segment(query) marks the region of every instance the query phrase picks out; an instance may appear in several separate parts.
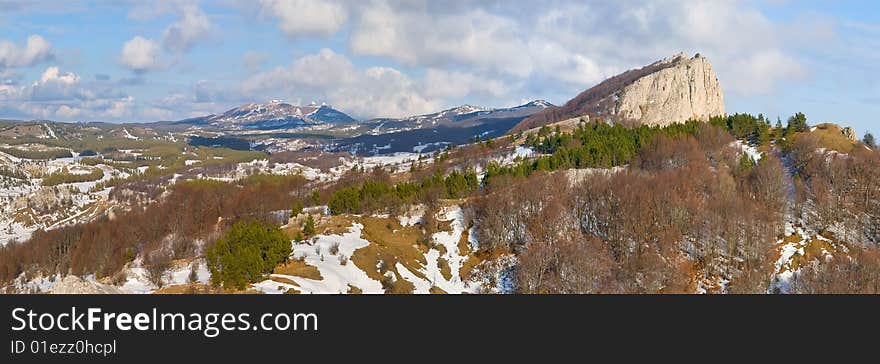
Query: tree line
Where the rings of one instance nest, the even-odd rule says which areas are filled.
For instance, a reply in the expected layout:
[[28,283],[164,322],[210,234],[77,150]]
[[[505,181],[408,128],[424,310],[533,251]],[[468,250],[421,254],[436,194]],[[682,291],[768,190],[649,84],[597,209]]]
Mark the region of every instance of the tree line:
[[424,179],[420,182],[403,182],[395,184],[389,183],[387,173],[380,169],[373,173],[381,176],[378,178],[365,180],[361,184],[342,188],[333,193],[328,202],[328,206],[332,214],[353,213],[357,214],[371,212],[384,211],[389,208],[393,209],[402,205],[441,198],[457,199],[467,196],[479,187],[479,180],[477,175],[472,169],[462,172],[455,170],[445,176],[438,170],[430,177]]

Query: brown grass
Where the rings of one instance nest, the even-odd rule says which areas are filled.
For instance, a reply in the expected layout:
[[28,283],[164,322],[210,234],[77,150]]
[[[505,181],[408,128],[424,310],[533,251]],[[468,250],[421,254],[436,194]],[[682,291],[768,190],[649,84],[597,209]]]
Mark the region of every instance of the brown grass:
[[473,268],[485,261],[495,259],[501,256],[509,254],[508,249],[499,249],[491,252],[487,252],[480,250],[469,255],[467,260],[464,261],[459,272],[461,279],[466,280],[473,269]]
[[466,229],[461,236],[458,243],[459,255],[468,256],[468,259],[464,260],[459,271],[459,276],[462,279],[466,279],[474,267],[479,264],[483,260],[473,254],[468,240],[469,238],[469,229]]
[[835,150],[842,153],[850,153],[857,144],[853,142],[844,135],[843,135],[841,127],[834,124],[826,123],[822,124],[816,125],[816,130],[811,132],[810,134],[816,137],[819,146],[832,150]]
[[467,256],[471,254],[471,248],[469,242],[469,228],[463,231],[460,238],[458,243],[459,255]]
[[448,281],[452,279],[451,267],[450,266],[447,260],[441,257],[439,258],[438,259],[438,266],[443,277]]
[[827,238],[833,242],[822,240],[815,237],[809,237],[805,243],[801,244],[803,237],[797,234],[786,237],[777,246],[776,260],[780,259],[782,252],[782,247],[790,243],[794,243],[804,250],[804,254],[795,253],[790,259],[790,263],[781,266],[777,273],[781,273],[787,270],[794,271],[807,264],[814,261],[825,262],[825,255],[823,251],[834,256],[844,254],[845,244],[842,248],[839,242],[834,241],[834,237]]
[[294,276],[317,280],[323,280],[319,270],[315,267],[298,260],[292,259],[286,263],[278,266],[274,269],[273,273],[278,274]]
[[[383,280],[385,271],[392,271],[399,277],[396,267],[396,263],[400,263],[418,277],[425,278],[419,270],[427,264],[424,255],[428,249],[416,243],[422,234],[417,226],[403,227],[395,219],[385,218],[366,217],[358,220],[364,226],[362,237],[371,243],[366,247],[356,250],[350,260],[371,278],[379,281]],[[414,286],[410,283],[399,278],[390,293],[397,293],[412,292]],[[377,270],[377,264],[381,259],[384,263],[384,271]]]
[[452,220],[446,221],[442,221],[438,220],[437,223],[438,231],[443,232],[451,232],[453,231],[452,224]]
[[232,290],[219,287],[214,287],[209,285],[198,283],[191,283],[188,284],[165,286],[153,292],[153,294],[173,295],[174,294],[261,294],[261,292],[249,288],[244,290]]
[[200,284],[183,284],[181,285],[176,285],[166,286],[159,289],[153,292],[153,294],[198,294],[211,293],[211,287],[206,285]]
[[319,234],[328,235],[341,235],[349,232],[353,222],[348,216],[326,216],[316,220],[316,230]]
[[295,286],[299,286],[296,282],[290,279],[284,277],[274,276],[270,276],[269,279],[275,282],[287,284]]
[[791,263],[789,265],[792,270],[796,270],[808,263],[817,260],[824,263],[825,255],[822,253],[823,249],[832,255],[836,253],[837,251],[831,244],[825,241],[814,238],[810,238],[804,246],[803,244],[804,255],[794,254],[791,259]]
[[412,283],[401,278],[398,278],[392,285],[391,289],[385,292],[388,294],[412,294],[415,288]]

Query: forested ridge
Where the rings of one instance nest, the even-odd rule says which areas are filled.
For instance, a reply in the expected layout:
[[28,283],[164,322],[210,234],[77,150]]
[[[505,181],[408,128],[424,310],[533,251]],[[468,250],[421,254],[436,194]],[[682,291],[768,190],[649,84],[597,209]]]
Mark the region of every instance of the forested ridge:
[[[412,206],[425,204],[431,212],[421,224],[427,226],[438,200],[453,202],[465,208],[482,257],[516,254],[516,291],[524,293],[681,293],[704,292],[755,293],[774,292],[771,278],[778,274],[779,240],[786,236],[786,226],[800,225],[848,248],[825,262],[802,264],[790,283],[791,292],[876,293],[880,287],[880,256],[877,245],[880,231],[880,159],[869,136],[845,153],[830,148],[811,133],[804,114],[773,122],[760,115],[737,114],[704,122],[693,121],[662,127],[628,127],[583,121],[570,131],[547,127],[521,138],[539,156],[518,160],[508,165],[478,157],[517,138],[511,136],[438,152],[432,164],[414,163],[407,173],[395,174],[381,168],[367,171],[358,168],[334,182],[310,183],[300,176],[256,175],[233,182],[199,180],[175,184],[163,192],[145,180],[110,193],[116,199],[132,199],[131,188],[141,188],[159,202],[136,204],[132,209],[96,221],[36,233],[27,242],[14,242],[0,248],[0,281],[9,282],[24,273],[31,275],[69,274],[113,277],[127,264],[139,258],[156,269],[167,267],[169,260],[206,256],[215,284],[242,289],[288,259],[291,236],[284,236],[276,227],[308,206],[326,205],[331,215],[401,214]],[[759,160],[735,147],[737,138],[758,148],[763,153]],[[302,239],[314,234],[314,221],[310,219],[295,238]],[[279,218],[277,211],[290,212]]]

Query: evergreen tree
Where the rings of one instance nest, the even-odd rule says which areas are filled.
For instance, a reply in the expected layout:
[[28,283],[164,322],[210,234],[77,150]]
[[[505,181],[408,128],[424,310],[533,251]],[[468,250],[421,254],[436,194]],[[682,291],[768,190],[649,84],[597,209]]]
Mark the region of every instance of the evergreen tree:
[[311,198],[313,206],[314,205],[320,205],[321,203],[320,193],[316,190],[315,189],[312,193]]
[[754,161],[748,154],[744,153],[741,157],[739,162],[739,166],[738,170],[739,174],[743,174],[747,173],[755,166],[755,162]]
[[307,236],[312,236],[315,232],[315,223],[313,218],[311,214],[309,214],[301,232]]
[[550,132],[550,130],[548,126],[544,125],[539,129],[538,134],[539,137],[543,137],[549,134]]
[[292,218],[297,216],[303,212],[304,207],[301,201],[297,200],[294,204],[291,211],[290,217]]
[[787,135],[793,135],[794,133],[807,131],[808,127],[807,120],[805,114],[798,112],[793,116],[789,118],[788,122]]
[[244,289],[248,283],[259,281],[264,274],[271,273],[275,266],[286,261],[291,253],[292,249],[290,242],[277,226],[265,225],[258,221],[244,222],[240,221],[234,224],[227,232],[205,251],[205,256],[211,272],[212,284],[240,289]]
[[760,123],[757,128],[757,138],[758,144],[762,146],[770,143],[771,138],[770,125],[765,123]]
[[867,132],[864,137],[863,140],[864,144],[868,146],[868,147],[872,149],[876,149],[876,142],[874,136],[869,132]]

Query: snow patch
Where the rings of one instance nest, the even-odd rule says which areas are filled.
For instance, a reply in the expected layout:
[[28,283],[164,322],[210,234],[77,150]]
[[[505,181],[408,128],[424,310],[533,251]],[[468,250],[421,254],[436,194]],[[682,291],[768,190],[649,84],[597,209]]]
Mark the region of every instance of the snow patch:
[[[253,288],[265,293],[282,293],[288,289],[293,288],[302,293],[331,294],[345,293],[349,291],[349,285],[359,288],[366,294],[373,294],[384,293],[381,283],[371,278],[350,260],[356,250],[368,246],[369,242],[361,237],[363,225],[355,222],[346,234],[338,235],[317,235],[312,242],[293,242],[292,259],[301,259],[308,265],[315,266],[320,272],[322,279],[318,280],[295,276],[274,274],[272,276],[296,282],[296,286],[270,280],[266,280],[253,285]],[[335,254],[331,254],[330,249],[335,246],[338,250]],[[346,259],[344,265],[339,257],[343,255]]]

